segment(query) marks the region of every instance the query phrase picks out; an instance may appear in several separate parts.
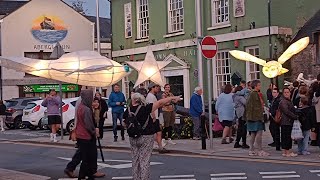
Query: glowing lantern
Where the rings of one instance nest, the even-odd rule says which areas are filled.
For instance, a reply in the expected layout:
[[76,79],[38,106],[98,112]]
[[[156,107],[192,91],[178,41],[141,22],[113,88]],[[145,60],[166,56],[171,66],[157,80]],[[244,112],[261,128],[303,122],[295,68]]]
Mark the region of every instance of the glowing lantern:
[[237,50],[233,50],[229,52],[232,56],[240,60],[252,62],[256,63],[262,66],[264,66],[263,67],[262,71],[265,76],[269,78],[273,78],[289,71],[288,69],[282,67],[282,65],[294,55],[297,54],[308,46],[309,42],[309,37],[306,37],[301,39],[289,46],[289,48],[278,58],[278,62],[274,60],[267,62],[264,60],[251,55],[248,53],[241,51]]

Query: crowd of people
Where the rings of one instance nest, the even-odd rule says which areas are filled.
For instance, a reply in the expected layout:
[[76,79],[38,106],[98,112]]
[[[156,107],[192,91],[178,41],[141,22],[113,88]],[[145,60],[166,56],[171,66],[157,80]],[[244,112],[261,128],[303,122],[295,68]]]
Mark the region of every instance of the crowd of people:
[[[320,142],[320,73],[316,81],[309,87],[306,83],[295,81],[291,86],[286,86],[280,91],[274,84],[270,84],[265,97],[261,90],[261,83],[258,79],[247,83],[243,80],[239,86],[234,87],[230,84],[227,84],[218,98],[215,106],[219,120],[223,128],[223,132],[221,144],[229,144],[234,141],[231,130],[235,126],[237,130],[234,148],[242,148],[249,149],[248,156],[269,156],[270,154],[264,150],[262,145],[263,133],[266,129],[267,122],[269,122],[269,128],[273,141],[267,145],[274,147],[278,151],[283,151],[282,156],[287,157],[294,157],[298,155],[309,155],[308,145],[319,146]],[[292,149],[294,143],[298,144],[298,150]],[[247,145],[247,137],[249,133],[250,140]],[[266,102],[264,99],[266,96]]]

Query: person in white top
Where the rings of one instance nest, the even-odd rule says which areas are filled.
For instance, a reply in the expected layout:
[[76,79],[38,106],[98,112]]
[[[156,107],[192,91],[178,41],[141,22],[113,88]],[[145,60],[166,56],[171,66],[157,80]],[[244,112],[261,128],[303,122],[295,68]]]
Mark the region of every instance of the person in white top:
[[[162,148],[166,145],[163,138],[163,141],[162,138],[162,133],[159,120],[159,111],[157,110],[151,114],[151,116],[154,122],[154,129],[156,136],[155,134],[155,139],[158,144],[159,148],[159,153],[166,153],[169,151],[164,148]],[[149,91],[149,92],[146,98],[146,102],[148,103],[152,103],[157,102],[156,94],[160,91],[160,86],[154,83],[150,83],[148,87]]]

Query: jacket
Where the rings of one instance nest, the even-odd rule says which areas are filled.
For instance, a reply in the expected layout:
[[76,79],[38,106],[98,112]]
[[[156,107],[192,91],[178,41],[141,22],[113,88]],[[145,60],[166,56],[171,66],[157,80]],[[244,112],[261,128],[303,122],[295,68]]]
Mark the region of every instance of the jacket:
[[246,104],[245,113],[244,119],[247,121],[264,121],[264,117],[263,115],[264,109],[262,106],[262,105],[259,94],[257,91],[252,91],[249,96]]
[[311,129],[316,127],[316,115],[315,108],[312,106],[309,106],[305,107],[299,108],[297,113],[299,117],[300,118],[298,118],[302,126],[301,125],[301,129],[304,131],[307,131]]
[[201,96],[195,93],[194,92],[190,100],[190,108],[189,112],[192,117],[200,117],[200,116],[203,112],[202,108],[203,104],[202,105],[202,100]]
[[56,97],[49,97],[44,100],[41,105],[45,107],[47,107],[47,112],[48,116],[53,115],[60,115],[59,106],[61,102],[61,100],[59,96],[54,96]]
[[112,113],[123,113],[124,111],[124,105],[116,105],[117,102],[124,103],[126,103],[126,100],[124,94],[121,92],[114,92],[114,91],[110,94],[108,102],[109,105],[112,109]]
[[280,101],[281,101],[281,99],[280,95],[279,96],[273,99],[271,103],[270,109],[269,110],[273,118],[274,116],[275,118],[276,112],[278,110]]
[[244,96],[238,95],[237,93],[233,95],[233,100],[236,114],[237,118],[241,118],[244,114],[245,110],[246,100]]
[[295,113],[295,109],[293,103],[288,99],[284,97],[282,97],[282,99],[279,105],[279,109],[281,113],[281,120],[280,124],[282,125],[293,126],[294,120],[297,120],[298,118],[296,114]]
[[216,108],[218,112],[219,121],[221,122],[225,120],[229,121],[233,121],[235,118],[235,112],[233,98],[232,99],[233,94],[227,94],[223,93],[221,94],[220,94],[217,100],[216,104]]
[[101,120],[104,121],[104,117],[103,117],[106,111],[107,113],[108,109],[108,106],[105,100],[104,99],[100,99],[99,101],[100,107],[100,113],[99,111],[100,122]]
[[81,93],[81,102],[78,107],[77,110],[77,122],[75,131],[76,133],[76,137],[79,139],[90,140],[94,138],[95,138],[96,131],[95,130],[96,126],[93,117],[92,107],[93,95],[93,91],[91,90],[82,90]]
[[6,115],[6,107],[3,103],[1,106],[0,104],[0,115]]

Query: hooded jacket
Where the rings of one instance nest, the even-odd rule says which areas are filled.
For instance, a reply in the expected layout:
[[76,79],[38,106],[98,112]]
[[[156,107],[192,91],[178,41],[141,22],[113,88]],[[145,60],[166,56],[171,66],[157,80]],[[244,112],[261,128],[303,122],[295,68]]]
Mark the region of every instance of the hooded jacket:
[[80,106],[79,104],[76,114],[77,112],[77,120],[76,131],[76,135],[78,139],[90,140],[94,138],[96,133],[95,128],[95,124],[93,118],[92,106],[93,96],[93,91],[91,90],[82,90],[80,95],[81,97],[81,101]]
[[243,96],[236,93],[233,96],[233,101],[235,105],[234,107],[235,107],[236,114],[237,118],[241,118],[244,114],[246,102],[246,98],[245,98],[243,94]]

